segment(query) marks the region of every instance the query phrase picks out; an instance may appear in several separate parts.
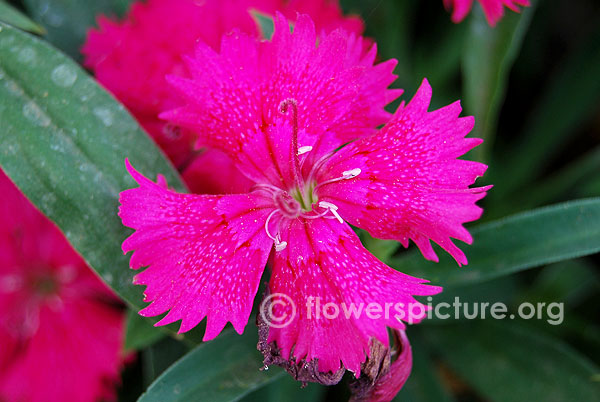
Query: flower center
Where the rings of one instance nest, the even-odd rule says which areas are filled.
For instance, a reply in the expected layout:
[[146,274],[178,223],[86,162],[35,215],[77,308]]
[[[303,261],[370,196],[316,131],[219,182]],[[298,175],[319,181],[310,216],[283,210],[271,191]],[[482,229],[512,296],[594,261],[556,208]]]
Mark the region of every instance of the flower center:
[[328,219],[335,219],[342,223],[343,219],[337,211],[338,207],[331,202],[319,200],[317,194],[317,188],[338,181],[352,179],[361,174],[361,169],[357,168],[342,172],[342,176],[317,183],[316,177],[319,171],[335,152],[330,152],[314,162],[306,179],[301,172],[306,156],[300,162],[300,156],[312,151],[313,146],[298,146],[298,102],[292,97],[281,102],[279,106],[279,112],[283,114],[291,113],[292,125],[292,140],[290,146],[290,161],[295,187],[287,191],[271,184],[264,183],[255,185],[253,190],[262,190],[271,196],[275,207],[269,214],[265,223],[265,231],[268,237],[273,240],[277,252],[284,250],[287,246],[287,242],[281,240],[281,227],[284,221],[298,218],[311,219],[323,218]]
[[287,192],[282,190],[274,194],[273,199],[276,206],[281,214],[285,217],[289,219],[293,219],[299,217],[304,206],[299,201],[296,197],[289,196],[291,195]]
[[303,212],[309,212],[313,210],[312,205],[318,202],[318,198],[314,190],[316,186],[314,182],[304,186],[304,189],[294,188],[296,189],[291,190],[291,195],[299,204]]

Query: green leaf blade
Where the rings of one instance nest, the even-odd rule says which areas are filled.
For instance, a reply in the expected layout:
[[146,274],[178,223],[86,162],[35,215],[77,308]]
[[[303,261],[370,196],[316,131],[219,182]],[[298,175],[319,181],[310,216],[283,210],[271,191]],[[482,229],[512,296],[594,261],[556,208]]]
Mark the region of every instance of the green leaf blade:
[[174,364],[157,379],[140,398],[138,402],[192,402],[196,401],[209,402],[221,402],[236,401],[260,387],[268,384],[286,374],[279,368],[273,367],[268,370],[262,370],[262,357],[256,349],[256,345],[258,341],[256,331],[247,329],[241,337],[232,331],[224,332],[214,340],[200,345]]
[[481,395],[493,401],[536,400],[552,402],[596,400],[600,392],[600,385],[592,379],[600,370],[597,366],[566,344],[558,339],[541,334],[525,326],[514,322],[509,325],[491,321],[480,322],[432,328],[426,332],[426,337],[434,343],[449,365],[467,382],[476,388]]

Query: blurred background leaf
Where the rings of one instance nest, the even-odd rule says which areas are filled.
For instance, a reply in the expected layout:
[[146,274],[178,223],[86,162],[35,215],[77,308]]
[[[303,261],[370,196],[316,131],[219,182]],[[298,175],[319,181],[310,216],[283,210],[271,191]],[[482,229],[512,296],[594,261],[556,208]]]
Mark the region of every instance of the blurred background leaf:
[[495,27],[489,27],[481,6],[476,2],[468,25],[470,31],[465,43],[462,55],[463,94],[465,113],[475,116],[476,124],[471,136],[484,139],[483,143],[473,151],[479,161],[488,161],[489,153],[493,145],[499,111],[504,98],[508,76],[519,51],[536,6],[537,1],[531,1],[531,7],[525,8],[521,15],[516,13],[507,13]]
[[424,336],[434,344],[444,361],[459,376],[459,380],[474,386],[481,397],[501,401],[522,401],[541,400],[549,402],[580,401],[595,401],[600,393],[600,384],[593,379],[600,371],[599,367],[561,341],[537,332],[514,321],[509,323],[482,320],[451,326],[436,327],[423,332]]
[[7,23],[17,28],[31,32],[40,35],[47,33],[44,28],[33,21],[19,10],[10,4],[3,0],[0,0],[0,21]]
[[97,16],[101,14],[114,17],[124,14],[132,0],[95,0],[91,1],[71,0],[24,0],[24,3],[31,17],[47,30],[47,40],[76,60],[82,60],[80,49],[84,42],[88,29],[95,24]]

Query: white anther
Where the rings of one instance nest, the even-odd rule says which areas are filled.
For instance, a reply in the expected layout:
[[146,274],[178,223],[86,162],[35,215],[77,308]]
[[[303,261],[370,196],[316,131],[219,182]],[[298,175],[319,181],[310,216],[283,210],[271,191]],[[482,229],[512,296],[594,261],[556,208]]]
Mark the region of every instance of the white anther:
[[344,223],[343,219],[342,218],[338,213],[337,211],[338,207],[334,204],[325,201],[321,201],[318,205],[323,208],[328,209],[335,217],[340,223]]
[[361,174],[362,170],[359,168],[356,168],[342,172],[342,176],[340,177],[335,178],[327,180],[316,185],[313,191],[322,186],[340,181],[344,180],[351,179]]
[[275,250],[278,252],[284,250],[287,246],[287,242],[285,241],[281,242],[277,240],[276,241],[275,246]]
[[314,148],[311,146],[301,146],[303,147],[299,147],[297,155],[301,155],[305,153],[309,152]]
[[359,168],[355,168],[347,171],[344,171],[343,174],[344,179],[349,179],[353,178],[357,176],[361,173],[361,169]]
[[318,205],[323,208],[335,210],[339,209],[338,208],[335,204],[324,201],[320,201]]

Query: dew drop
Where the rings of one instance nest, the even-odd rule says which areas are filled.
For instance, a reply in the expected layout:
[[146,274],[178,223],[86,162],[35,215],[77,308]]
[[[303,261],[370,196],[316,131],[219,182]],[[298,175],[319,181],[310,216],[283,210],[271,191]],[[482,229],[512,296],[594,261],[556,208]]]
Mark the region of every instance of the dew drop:
[[22,110],[24,117],[36,125],[42,127],[46,127],[50,125],[51,121],[49,117],[32,101],[25,103]]
[[23,95],[23,91],[15,82],[11,80],[7,80],[4,84],[9,93],[15,96],[21,96]]
[[47,207],[49,207],[57,201],[57,197],[52,193],[45,193],[41,198],[42,203]]
[[112,125],[114,120],[113,113],[108,109],[104,107],[97,107],[93,109],[93,114],[101,120],[104,125],[108,127]]
[[64,87],[68,87],[72,86],[75,81],[76,81],[77,77],[75,70],[70,66],[66,64],[61,64],[55,68],[51,73],[51,78],[54,83],[59,86]]
[[36,53],[34,49],[30,47],[26,47],[22,49],[21,50],[17,57],[19,62],[24,63],[31,63],[35,62],[36,57]]

